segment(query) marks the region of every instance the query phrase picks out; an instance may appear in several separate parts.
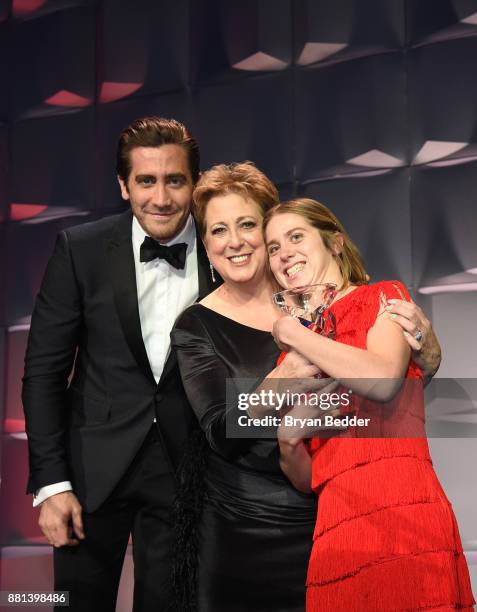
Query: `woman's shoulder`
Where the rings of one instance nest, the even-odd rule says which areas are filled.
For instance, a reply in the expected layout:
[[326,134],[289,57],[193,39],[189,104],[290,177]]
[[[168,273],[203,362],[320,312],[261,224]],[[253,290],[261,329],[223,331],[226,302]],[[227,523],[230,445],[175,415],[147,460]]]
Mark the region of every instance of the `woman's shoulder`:
[[195,331],[202,329],[204,325],[204,321],[207,309],[203,307],[200,303],[194,303],[183,311],[176,320],[172,331],[178,330]]
[[393,280],[381,280],[368,286],[370,295],[382,297],[386,300],[393,299],[399,299],[407,301],[411,299],[408,289],[406,287],[401,281],[395,279]]
[[365,284],[356,286],[353,290],[346,294],[341,298],[337,300],[334,306],[346,310],[352,307],[359,306],[360,308],[373,307],[377,304],[386,307],[388,299],[400,299],[408,301],[411,299],[408,291],[404,284],[398,280],[381,280],[371,284]]
[[194,350],[200,347],[201,350],[205,350],[212,345],[212,332],[210,323],[207,318],[207,309],[202,306],[198,303],[190,306],[182,312],[177,319],[170,335],[171,340],[171,344],[174,349],[181,349],[186,350],[190,349]]
[[206,306],[202,303],[195,303],[184,310],[176,320],[173,330],[181,330],[208,335],[214,335],[214,331],[220,326],[221,327],[228,321],[233,322],[225,316]]
[[411,299],[408,290],[402,282],[394,279],[395,280],[381,280],[365,286],[360,294],[361,310],[366,313],[366,317],[369,327],[373,325],[379,315],[387,310],[389,300],[396,299],[410,301]]

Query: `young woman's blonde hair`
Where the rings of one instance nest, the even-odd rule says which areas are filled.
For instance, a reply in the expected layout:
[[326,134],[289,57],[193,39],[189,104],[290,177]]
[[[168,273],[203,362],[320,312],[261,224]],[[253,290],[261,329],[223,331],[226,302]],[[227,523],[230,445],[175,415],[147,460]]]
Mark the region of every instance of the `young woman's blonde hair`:
[[[352,284],[358,285],[367,284],[369,280],[360,252],[347,233],[342,224],[338,219],[326,206],[319,202],[308,198],[299,198],[281,203],[268,210],[264,218],[264,232],[272,217],[282,214],[291,213],[299,215],[319,231],[326,248],[336,255],[345,286]],[[336,244],[342,241],[341,253],[336,254]]]

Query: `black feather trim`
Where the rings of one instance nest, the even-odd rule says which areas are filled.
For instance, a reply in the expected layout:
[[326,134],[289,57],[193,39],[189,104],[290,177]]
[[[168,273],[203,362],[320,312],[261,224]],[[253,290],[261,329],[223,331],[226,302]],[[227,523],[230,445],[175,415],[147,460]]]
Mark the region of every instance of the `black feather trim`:
[[177,491],[173,506],[173,525],[174,535],[172,569],[172,581],[174,596],[174,611],[179,612],[197,612],[198,607],[197,596],[197,578],[198,556],[200,538],[199,529],[201,516],[205,498],[207,494],[205,478],[208,460],[209,446],[205,436],[202,430],[195,430],[189,438],[185,446],[184,453],[177,472]]

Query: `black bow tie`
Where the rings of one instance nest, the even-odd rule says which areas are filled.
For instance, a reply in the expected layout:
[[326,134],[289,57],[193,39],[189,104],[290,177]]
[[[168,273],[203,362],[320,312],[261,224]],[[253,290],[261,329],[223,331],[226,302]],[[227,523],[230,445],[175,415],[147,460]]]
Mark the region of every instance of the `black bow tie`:
[[169,246],[163,245],[150,237],[146,236],[140,248],[140,262],[149,262],[157,258],[161,258],[167,261],[171,265],[177,269],[182,269],[185,267],[187,243],[180,243]]

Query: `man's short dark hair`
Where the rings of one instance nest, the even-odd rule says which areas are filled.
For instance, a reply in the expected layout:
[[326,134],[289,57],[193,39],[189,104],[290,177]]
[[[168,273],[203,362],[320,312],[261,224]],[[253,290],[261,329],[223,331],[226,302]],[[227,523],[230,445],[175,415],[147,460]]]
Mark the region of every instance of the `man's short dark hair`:
[[116,169],[119,177],[127,184],[131,169],[130,152],[134,147],[157,147],[167,144],[176,144],[182,146],[186,150],[189,167],[193,183],[197,182],[200,171],[200,156],[198,143],[183,124],[173,119],[169,119],[156,116],[138,118],[121,132],[118,144]]

